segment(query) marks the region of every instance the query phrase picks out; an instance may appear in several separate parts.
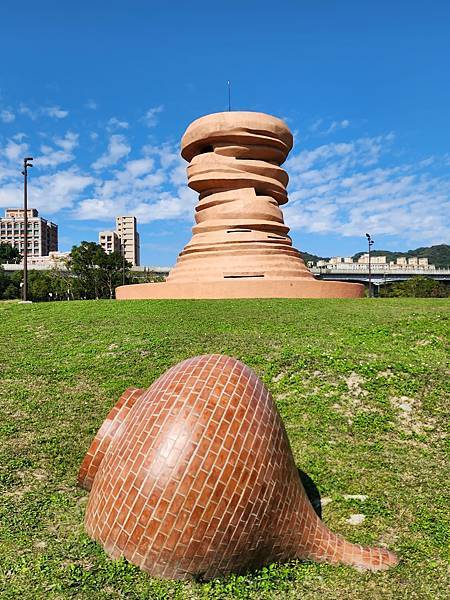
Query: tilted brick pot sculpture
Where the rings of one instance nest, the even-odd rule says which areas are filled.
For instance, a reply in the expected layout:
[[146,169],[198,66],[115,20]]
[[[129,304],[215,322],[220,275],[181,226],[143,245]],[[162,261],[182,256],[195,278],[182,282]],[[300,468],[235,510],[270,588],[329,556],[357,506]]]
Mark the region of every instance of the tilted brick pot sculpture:
[[396,556],[384,548],[365,548],[351,543],[329,531],[316,514],[303,488],[292,454],[284,427],[269,392],[253,371],[235,359],[219,355],[208,355],[188,359],[171,368],[146,390],[128,389],[101,428],[82,464],[78,483],[90,491],[85,523],[88,534],[100,543],[111,557],[122,556],[154,576],[179,579],[194,577],[211,578],[232,572],[240,572],[272,562],[300,558],[333,563],[342,563],[372,570],[384,569],[397,563]]
[[192,238],[180,254],[165,283],[137,284],[116,288],[117,299],[166,298],[357,297],[364,295],[364,286],[360,284],[317,280],[305,266],[300,254],[293,246],[280,207],[289,201],[287,192],[288,174],[280,166],[286,159],[293,143],[292,133],[281,119],[262,113],[237,111],[207,115],[191,123],[183,137],[181,154],[188,162],[188,185],[199,193]]

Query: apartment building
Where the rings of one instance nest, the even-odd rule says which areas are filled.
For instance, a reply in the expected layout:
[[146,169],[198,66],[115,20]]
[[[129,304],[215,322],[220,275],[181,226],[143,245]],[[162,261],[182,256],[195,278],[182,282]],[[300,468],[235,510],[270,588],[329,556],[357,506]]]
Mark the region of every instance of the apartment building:
[[[410,257],[399,257],[394,261],[388,261],[387,256],[375,256],[371,255],[371,269],[386,271],[392,270],[397,271],[403,269],[436,270],[435,265],[429,263],[428,258]],[[333,257],[328,260],[321,260],[317,261],[317,267],[330,269],[361,270],[368,270],[369,262],[369,254],[367,253],[360,256],[357,261],[353,261],[353,257]]]
[[99,234],[99,243],[108,255],[114,252],[121,252],[121,247],[120,240],[116,232],[111,230],[106,231],[101,231]]
[[[383,264],[387,264],[387,257],[385,256],[376,256],[372,255],[371,258],[371,264],[375,264],[379,265]],[[369,260],[369,254],[367,253],[362,255],[361,255],[357,262],[359,263],[357,264],[368,264]]]
[[[55,224],[39,216],[38,210],[31,208],[27,210],[28,226],[28,255],[30,259],[34,257],[48,256],[50,252],[54,252],[58,251],[58,226]],[[7,243],[18,249],[22,255],[24,251],[24,210],[20,208],[14,208],[12,209],[6,209],[4,217],[0,217],[0,243]]]
[[116,219],[116,230],[101,231],[99,234],[99,243],[107,253],[120,252],[124,258],[134,266],[140,266],[140,245],[139,234],[137,231],[137,224],[135,216],[118,216]]
[[126,260],[130,262],[134,266],[140,266],[140,246],[139,235],[137,231],[137,222],[135,216],[118,216],[116,219],[116,230],[117,234],[120,239],[122,253]]

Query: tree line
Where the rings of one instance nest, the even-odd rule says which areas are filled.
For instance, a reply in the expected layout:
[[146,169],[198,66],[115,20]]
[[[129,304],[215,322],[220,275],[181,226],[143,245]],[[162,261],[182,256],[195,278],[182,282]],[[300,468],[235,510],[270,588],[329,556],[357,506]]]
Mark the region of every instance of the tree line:
[[[46,271],[28,270],[28,296],[31,301],[69,300],[115,298],[115,288],[121,285],[149,281],[159,281],[163,278],[153,273],[148,273],[143,276],[131,273],[131,264],[118,252],[107,254],[99,244],[84,241],[78,246],[73,246],[69,257]],[[426,277],[418,276],[402,282],[379,286],[379,297],[449,297],[449,289],[447,285]],[[7,244],[0,244],[0,299],[6,300],[20,298],[23,271],[7,272],[2,268],[1,263],[20,263],[21,257],[16,249]]]
[[[28,270],[28,295],[30,300],[37,301],[114,298],[115,288],[120,285],[134,282],[130,270],[132,265],[118,252],[108,254],[99,244],[84,241],[78,246],[73,246],[68,258],[55,263],[53,267],[46,271]],[[7,299],[20,298],[23,275],[23,271],[7,272],[0,266],[0,299]],[[11,262],[20,263],[21,257],[17,250],[6,244],[0,244],[0,263]]]
[[379,297],[412,297],[425,298],[429,297],[440,298],[444,298],[449,297],[449,288],[446,284],[424,276],[416,276],[404,281],[380,286],[379,291]]

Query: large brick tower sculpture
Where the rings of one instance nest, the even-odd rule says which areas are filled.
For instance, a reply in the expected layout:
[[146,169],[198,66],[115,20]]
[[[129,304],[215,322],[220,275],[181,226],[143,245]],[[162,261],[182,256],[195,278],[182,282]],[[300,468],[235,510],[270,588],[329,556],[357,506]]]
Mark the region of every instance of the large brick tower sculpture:
[[268,390],[254,372],[236,359],[219,355],[206,355],[188,359],[171,368],[146,390],[129,388],[109,414],[90,447],[79,472],[79,484],[90,492],[85,522],[88,534],[102,544],[107,554],[116,558],[122,556],[154,576],[166,578],[212,578],[232,572],[240,572],[273,562],[300,558],[324,562],[346,564],[370,570],[385,569],[398,563],[396,556],[384,548],[370,548],[351,543],[331,532],[315,513],[301,482],[285,430]]
[[150,298],[248,298],[271,297],[361,297],[365,288],[361,285],[317,280],[305,266],[298,251],[294,248],[280,207],[288,201],[287,191],[288,175],[281,167],[292,147],[293,137],[285,123],[279,119],[262,113],[246,112],[224,112],[205,116],[193,122],[183,136],[181,154],[188,162],[188,185],[199,193],[192,238],[180,254],[165,283],[140,284],[116,288],[117,299]]

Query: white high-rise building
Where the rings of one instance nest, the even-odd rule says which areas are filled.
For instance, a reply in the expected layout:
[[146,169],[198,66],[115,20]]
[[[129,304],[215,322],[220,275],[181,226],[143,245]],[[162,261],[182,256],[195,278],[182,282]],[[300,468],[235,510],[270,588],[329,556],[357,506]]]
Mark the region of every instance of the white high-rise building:
[[115,231],[101,231],[99,234],[99,243],[107,253],[120,252],[124,258],[134,266],[140,266],[140,253],[139,234],[137,231],[137,224],[135,216],[118,216],[116,219],[116,227]]
[[135,216],[118,216],[116,219],[116,232],[120,240],[121,246],[121,251],[126,260],[130,262],[134,266],[140,266],[140,250],[139,235],[137,231],[137,224]]
[[121,247],[120,240],[116,232],[111,230],[101,231],[99,234],[99,243],[108,255],[114,252],[121,252]]
[[[28,255],[29,259],[35,257],[48,256],[50,252],[54,252],[58,250],[58,226],[55,224],[39,216],[38,210],[31,208],[27,210],[28,226]],[[18,249],[22,255],[24,251],[24,210],[21,208],[11,208],[5,210],[5,216],[0,218],[0,243],[6,243]]]

